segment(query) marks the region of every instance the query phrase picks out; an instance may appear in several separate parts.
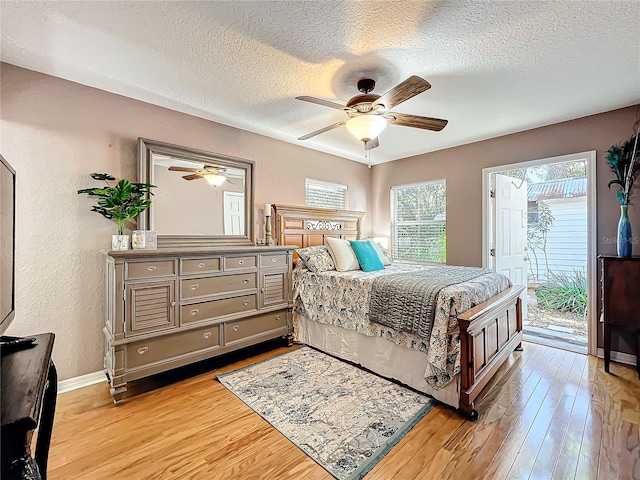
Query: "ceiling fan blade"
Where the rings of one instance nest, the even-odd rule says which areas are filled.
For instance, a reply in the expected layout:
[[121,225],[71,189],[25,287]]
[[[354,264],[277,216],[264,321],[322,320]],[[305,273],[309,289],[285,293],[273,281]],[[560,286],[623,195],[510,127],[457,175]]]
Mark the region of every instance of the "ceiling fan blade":
[[418,76],[412,76],[402,82],[373,102],[373,108],[381,104],[384,105],[387,110],[431,88],[430,83]]
[[305,140],[320,134],[331,130],[339,127],[346,124],[348,120],[344,120],[344,121],[328,126],[298,138],[298,140]]
[[199,169],[184,167],[175,166],[171,166],[167,169],[170,171],[190,172],[197,172],[200,170]]
[[365,150],[369,150],[375,148],[379,146],[379,142],[378,137],[375,138],[365,143]]
[[384,116],[391,125],[395,125],[412,127],[435,131],[440,131],[447,125],[448,120],[433,118],[401,113],[389,112]]
[[348,112],[350,111],[355,112],[356,110],[345,105],[314,97],[308,96],[297,96],[296,99],[303,101],[341,110]]
[[198,174],[194,174],[190,175],[186,175],[181,178],[184,178],[186,180],[194,180],[199,178],[203,178],[202,175]]

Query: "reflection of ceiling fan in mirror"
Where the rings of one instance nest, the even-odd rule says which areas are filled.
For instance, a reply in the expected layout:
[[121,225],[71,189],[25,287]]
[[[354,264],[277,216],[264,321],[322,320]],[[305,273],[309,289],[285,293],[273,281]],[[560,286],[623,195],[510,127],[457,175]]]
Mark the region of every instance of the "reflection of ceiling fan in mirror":
[[229,175],[226,174],[227,168],[209,165],[203,165],[203,168],[194,168],[175,166],[171,166],[167,169],[170,171],[189,172],[191,173],[182,177],[186,180],[193,180],[203,178],[211,185],[215,187],[222,185],[226,181],[234,185],[236,184],[228,179]]
[[338,127],[345,125],[350,133],[365,144],[365,149],[368,150],[379,146],[378,136],[388,124],[438,131],[442,130],[449,121],[446,120],[388,111],[401,103],[431,88],[430,83],[418,76],[412,76],[381,96],[369,93],[375,88],[375,81],[371,79],[360,79],[357,84],[358,89],[362,94],[352,97],[345,105],[309,96],[298,96],[296,99],[337,109],[344,111],[350,118],[298,138],[298,140],[305,140]]

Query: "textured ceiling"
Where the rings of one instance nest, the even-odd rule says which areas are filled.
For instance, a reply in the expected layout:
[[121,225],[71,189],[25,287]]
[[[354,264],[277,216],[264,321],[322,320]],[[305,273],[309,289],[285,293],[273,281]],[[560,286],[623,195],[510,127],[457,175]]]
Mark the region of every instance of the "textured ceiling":
[[447,119],[449,123],[441,133],[390,125],[379,137],[381,146],[371,151],[371,162],[375,164],[640,103],[640,1],[408,1],[386,2],[320,1],[106,2],[84,1],[64,2],[0,2],[2,61],[350,159],[365,162],[363,147],[343,127],[301,142],[297,137],[347,118],[343,112],[293,99],[305,94],[343,103],[357,93],[356,80],[369,76],[378,82],[374,93],[381,94],[411,75],[423,76],[433,88],[399,105],[394,111]]

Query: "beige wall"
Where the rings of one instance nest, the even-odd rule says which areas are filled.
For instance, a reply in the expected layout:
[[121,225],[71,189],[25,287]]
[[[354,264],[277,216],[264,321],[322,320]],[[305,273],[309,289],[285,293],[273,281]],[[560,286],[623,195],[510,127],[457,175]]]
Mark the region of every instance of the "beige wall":
[[[264,235],[262,207],[265,203],[304,205],[304,177],[349,184],[349,209],[368,211],[363,224],[363,234],[389,235],[389,186],[441,178],[447,179],[448,200],[448,259],[453,264],[481,265],[481,168],[591,150],[598,151],[598,253],[615,253],[615,244],[604,242],[606,237],[614,237],[619,214],[616,199],[605,187],[611,177],[602,155],[610,145],[629,138],[637,110],[630,108],[384,164],[369,170],[361,164],[308,149],[1,63],[0,123],[0,151],[17,171],[17,237],[16,252],[17,316],[8,333],[21,336],[49,330],[57,335],[54,357],[62,380],[102,369],[103,339],[101,330],[104,314],[104,256],[99,251],[108,247],[116,226],[90,210],[91,200],[74,192],[96,183],[87,175],[92,172],[107,172],[117,176],[137,178],[137,137],[142,137],[254,160],[256,164],[255,236]],[[630,212],[633,227],[640,232],[640,198]],[[629,351],[623,344],[619,350]]]
[[[18,336],[50,331],[56,334],[54,357],[61,380],[102,370],[104,306],[104,255],[98,252],[109,247],[111,235],[117,231],[115,225],[90,210],[92,199],[75,194],[78,189],[97,185],[88,175],[93,172],[108,172],[118,177],[137,178],[137,138],[142,137],[248,159],[256,161],[255,235],[264,235],[262,208],[265,203],[303,205],[305,176],[349,185],[350,209],[368,211],[369,173],[365,165],[140,102],[1,63],[0,124],[0,151],[17,172],[16,317],[8,333]],[[362,228],[366,234],[369,230],[368,215]]]
[[[497,166],[593,150],[597,151],[597,254],[616,254],[615,238],[620,211],[614,190],[609,191],[607,184],[614,177],[605,160],[605,155],[610,146],[630,138],[638,110],[639,106],[627,108],[475,143],[408,158],[374,167],[370,197],[373,215],[372,232],[374,236],[389,235],[389,190],[392,186],[446,178],[447,186],[447,262],[459,265],[482,266],[482,168]],[[640,179],[635,186],[635,201],[628,211],[636,239],[640,231]],[[625,340],[626,345],[620,345],[620,351],[629,352],[633,351]],[[640,254],[640,245],[636,245],[634,254]]]

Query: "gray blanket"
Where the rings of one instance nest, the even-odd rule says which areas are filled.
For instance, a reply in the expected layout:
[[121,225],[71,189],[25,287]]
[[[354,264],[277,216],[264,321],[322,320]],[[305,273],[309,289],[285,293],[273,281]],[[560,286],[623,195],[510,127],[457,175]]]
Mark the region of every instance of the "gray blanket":
[[433,322],[435,311],[437,295],[442,289],[451,285],[464,282],[492,272],[488,269],[469,267],[444,266],[416,272],[381,276],[374,280],[370,297],[369,320],[389,327],[395,330],[407,332],[428,339]]

